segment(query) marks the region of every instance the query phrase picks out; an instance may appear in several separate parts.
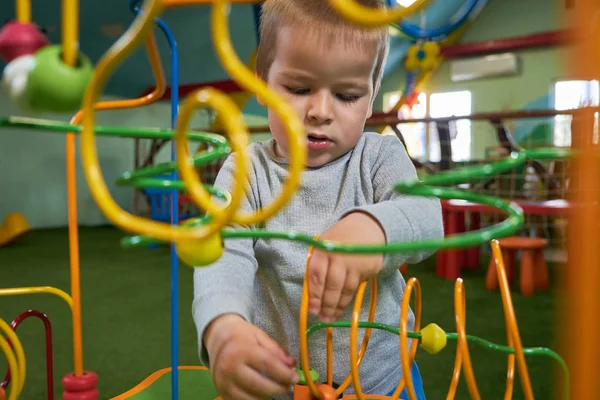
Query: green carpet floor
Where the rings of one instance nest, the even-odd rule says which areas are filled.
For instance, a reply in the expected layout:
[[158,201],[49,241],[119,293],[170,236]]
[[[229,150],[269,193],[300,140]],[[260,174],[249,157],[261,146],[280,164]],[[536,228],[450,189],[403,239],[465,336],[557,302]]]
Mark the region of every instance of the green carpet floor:
[[[107,399],[130,389],[155,371],[170,366],[170,278],[169,255],[166,249],[121,249],[119,243],[122,233],[112,228],[82,228],[80,232],[81,246],[84,367],[99,374],[100,399]],[[17,243],[0,249],[0,287],[14,287],[44,285],[55,286],[70,293],[67,231],[63,229],[34,231]],[[51,321],[54,335],[55,397],[61,398],[60,378],[73,369],[72,335],[69,310],[63,301],[51,295],[0,297],[0,317],[9,322],[24,310],[35,309],[46,313]],[[464,276],[467,296],[467,332],[501,344],[507,343],[500,294],[487,292],[484,287],[485,267],[475,271],[467,271]],[[556,348],[554,323],[556,302],[552,291],[523,298],[515,287],[513,298],[524,347],[538,346]],[[435,257],[417,266],[411,266],[409,276],[415,276],[421,281],[423,296],[423,326],[434,321],[447,331],[455,332],[453,305],[453,282],[439,280],[434,273]],[[27,377],[22,398],[29,400],[46,399],[43,329],[39,320],[29,319],[21,324],[17,332],[27,353]],[[479,389],[484,399],[503,399],[505,379],[505,356],[472,345],[471,354]],[[428,399],[444,399],[448,388],[454,363],[455,343],[451,343],[439,355],[432,356],[420,351],[417,357]],[[180,270],[179,347],[180,365],[198,365],[195,328],[191,320],[192,270],[182,266]],[[553,362],[545,358],[528,358],[528,364],[536,398],[551,399],[552,383],[556,378]],[[469,398],[462,377],[457,399]],[[0,375],[4,374],[7,362],[0,355]],[[515,385],[515,399],[523,398],[518,381]]]

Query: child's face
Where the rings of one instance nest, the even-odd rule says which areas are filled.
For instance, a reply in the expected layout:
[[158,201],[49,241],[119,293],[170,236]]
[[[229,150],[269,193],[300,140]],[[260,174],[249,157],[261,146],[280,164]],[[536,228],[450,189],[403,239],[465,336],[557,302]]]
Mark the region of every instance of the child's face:
[[[352,149],[361,137],[365,121],[372,113],[373,77],[376,54],[375,48],[371,51],[362,51],[352,46],[327,46],[312,34],[307,35],[301,28],[284,28],[278,36],[276,54],[267,78],[268,85],[286,99],[303,122],[308,137],[307,144],[308,150],[307,167],[318,167],[338,158]],[[276,151],[280,157],[288,157],[288,142],[284,126],[274,111],[269,110],[268,115],[271,132],[277,143]]]

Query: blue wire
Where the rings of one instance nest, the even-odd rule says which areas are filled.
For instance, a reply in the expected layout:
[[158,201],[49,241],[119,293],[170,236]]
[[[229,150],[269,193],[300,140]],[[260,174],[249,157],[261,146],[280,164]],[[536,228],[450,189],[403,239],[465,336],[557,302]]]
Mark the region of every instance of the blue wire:
[[253,12],[255,24],[255,31],[257,42],[257,46],[260,42],[260,16],[262,9],[262,3],[257,3],[253,5]]
[[[451,20],[455,20],[444,27],[425,29],[416,25],[402,20],[399,24],[394,25],[402,32],[413,39],[440,40],[447,36],[457,29],[469,19],[475,16],[482,8],[486,4],[487,0],[468,0]],[[392,7],[397,6],[394,0],[387,0],[388,7]]]
[[[172,400],[178,400],[178,383],[179,379],[178,370],[178,311],[179,307],[178,300],[179,299],[178,270],[179,261],[176,253],[175,244],[171,242],[171,353],[171,384]],[[177,46],[174,36],[166,24],[160,19],[156,17],[156,22],[167,38],[171,51],[171,127],[175,129],[178,117],[179,99],[179,90],[178,92],[179,80],[178,55]],[[176,189],[171,192],[171,224],[178,224],[179,217],[178,202],[179,195]],[[137,4],[141,0],[129,0],[130,8],[137,16],[141,11]],[[174,160],[176,156],[175,142],[171,142],[171,159]],[[172,181],[178,180],[178,174],[176,169],[172,174]]]
[[399,27],[403,33],[414,38],[431,40],[435,38],[444,37],[448,35],[457,29],[473,15],[483,7],[487,0],[468,0],[458,12],[455,21],[443,27],[427,29],[423,29],[416,25],[408,22],[402,21]]

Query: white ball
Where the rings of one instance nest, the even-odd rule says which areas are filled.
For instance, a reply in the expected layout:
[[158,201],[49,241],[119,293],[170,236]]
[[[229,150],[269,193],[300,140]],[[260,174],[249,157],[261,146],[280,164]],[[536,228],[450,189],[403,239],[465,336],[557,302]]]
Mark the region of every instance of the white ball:
[[21,107],[27,108],[28,102],[25,97],[29,72],[35,67],[35,59],[34,55],[25,55],[16,58],[6,65],[3,72],[2,81],[3,86],[8,92],[11,98]]

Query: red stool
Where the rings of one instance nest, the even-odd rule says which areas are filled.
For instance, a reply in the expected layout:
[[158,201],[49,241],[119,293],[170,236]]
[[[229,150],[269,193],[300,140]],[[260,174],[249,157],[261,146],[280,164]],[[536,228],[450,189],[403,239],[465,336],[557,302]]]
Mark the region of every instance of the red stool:
[[399,268],[400,271],[402,275],[406,275],[408,271],[408,264],[404,263],[406,264],[402,264]]
[[[521,251],[520,270],[520,285],[521,293],[528,296],[534,294],[536,290],[543,290],[548,288],[549,282],[547,265],[543,254],[543,250],[547,245],[547,240],[540,238],[515,236],[498,240],[501,249],[504,262],[509,283],[514,282],[514,274],[515,255],[516,251]],[[497,276],[496,265],[492,256],[489,263],[486,279],[486,288],[489,290],[497,290],[499,285]]]

